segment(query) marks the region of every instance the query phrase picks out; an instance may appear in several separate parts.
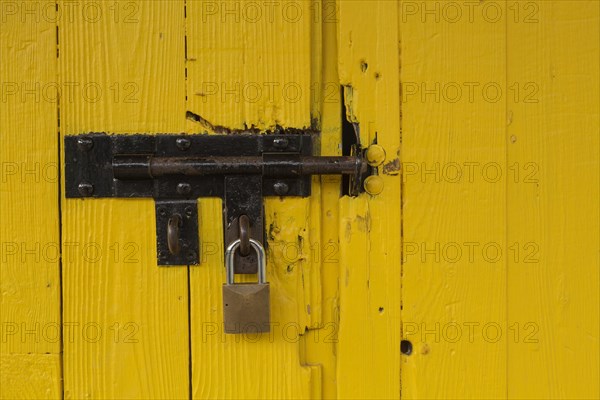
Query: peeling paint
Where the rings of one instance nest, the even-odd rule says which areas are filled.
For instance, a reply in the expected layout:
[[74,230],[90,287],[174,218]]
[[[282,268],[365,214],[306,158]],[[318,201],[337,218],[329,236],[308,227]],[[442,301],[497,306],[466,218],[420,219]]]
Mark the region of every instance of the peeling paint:
[[384,164],[383,169],[383,173],[389,175],[398,175],[401,169],[400,162],[398,158],[396,158],[387,163]]

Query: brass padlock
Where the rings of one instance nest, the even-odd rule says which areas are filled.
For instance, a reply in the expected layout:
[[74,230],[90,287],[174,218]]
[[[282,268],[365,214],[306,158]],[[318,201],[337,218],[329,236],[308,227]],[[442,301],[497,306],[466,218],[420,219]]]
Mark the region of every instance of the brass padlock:
[[237,239],[227,247],[225,256],[226,282],[222,287],[223,299],[223,306],[224,328],[225,333],[243,333],[270,332],[270,287],[266,279],[266,265],[265,252],[261,243],[253,239],[248,239],[257,254],[258,268],[258,283],[234,283],[234,256],[236,249],[240,246],[241,240]]

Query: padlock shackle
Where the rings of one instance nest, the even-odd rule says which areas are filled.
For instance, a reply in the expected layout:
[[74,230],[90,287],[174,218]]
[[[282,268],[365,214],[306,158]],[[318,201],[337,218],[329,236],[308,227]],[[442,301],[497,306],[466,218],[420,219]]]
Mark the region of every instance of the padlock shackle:
[[[228,285],[234,284],[234,268],[233,268],[236,249],[241,245],[241,239],[236,239],[227,247],[225,255],[226,281]],[[266,262],[265,251],[261,243],[251,238],[249,240],[251,246],[253,247],[257,254],[258,272],[258,283],[262,284],[266,283]]]

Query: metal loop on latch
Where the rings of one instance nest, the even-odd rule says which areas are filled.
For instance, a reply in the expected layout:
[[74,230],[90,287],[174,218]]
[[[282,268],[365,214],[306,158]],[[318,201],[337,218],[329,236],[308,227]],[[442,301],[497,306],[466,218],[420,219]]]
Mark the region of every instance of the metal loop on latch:
[[240,242],[239,251],[242,256],[248,256],[250,253],[250,247],[251,247],[249,239],[249,217],[246,215],[240,215],[238,222],[239,222],[239,234]]
[[[226,250],[225,257],[226,279],[227,284],[234,284],[234,258],[235,250],[240,246],[241,240],[238,239],[229,244]],[[253,239],[249,239],[250,245],[253,247],[257,254],[258,268],[258,283],[266,283],[266,257],[264,248],[261,243]]]
[[174,214],[169,218],[168,222],[167,237],[167,241],[169,252],[174,255],[178,254],[180,251],[179,233],[179,229],[181,225],[181,216],[178,214]]

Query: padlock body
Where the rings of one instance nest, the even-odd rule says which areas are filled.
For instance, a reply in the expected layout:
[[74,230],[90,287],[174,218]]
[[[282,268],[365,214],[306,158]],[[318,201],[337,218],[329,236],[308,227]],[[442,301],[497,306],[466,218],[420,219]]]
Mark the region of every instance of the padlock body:
[[258,283],[239,283],[235,284],[224,284],[223,289],[224,331],[227,333],[243,333],[266,332],[270,332],[270,288],[269,283],[260,284]]

